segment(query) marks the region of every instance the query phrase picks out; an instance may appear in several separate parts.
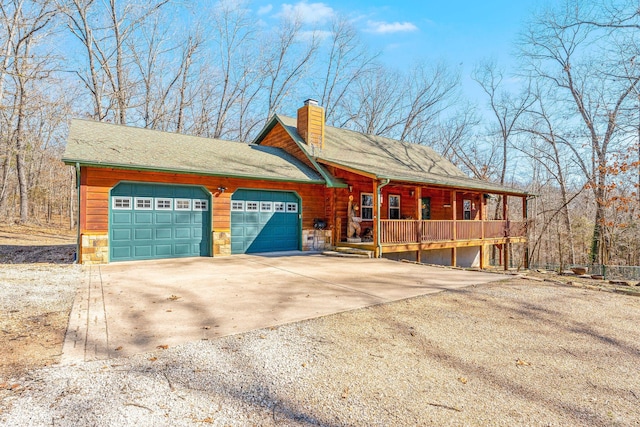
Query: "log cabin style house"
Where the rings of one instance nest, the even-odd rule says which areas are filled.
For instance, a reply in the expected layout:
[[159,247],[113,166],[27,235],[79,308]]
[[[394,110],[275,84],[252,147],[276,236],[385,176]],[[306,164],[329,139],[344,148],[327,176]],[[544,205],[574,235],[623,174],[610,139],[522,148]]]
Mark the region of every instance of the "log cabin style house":
[[[324,109],[311,99],[297,111],[297,118],[274,115],[252,143],[225,141],[84,120],[73,120],[63,161],[76,168],[79,190],[78,260],[82,263],[93,263],[196,256],[212,256],[297,250],[318,251],[336,247],[350,247],[370,251],[376,256],[447,265],[485,268],[491,246],[498,248],[505,269],[509,263],[507,245],[526,243],[526,192],[470,178],[429,147],[327,126],[324,119]],[[488,220],[486,200],[493,195],[502,196],[502,220]],[[522,199],[522,215],[516,221],[509,218],[508,200],[513,197]]]

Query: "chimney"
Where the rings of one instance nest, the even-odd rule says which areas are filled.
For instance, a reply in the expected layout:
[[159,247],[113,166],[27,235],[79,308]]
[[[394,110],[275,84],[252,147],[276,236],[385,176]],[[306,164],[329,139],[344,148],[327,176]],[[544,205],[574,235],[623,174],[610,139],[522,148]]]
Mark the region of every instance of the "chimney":
[[313,148],[318,149],[324,149],[325,118],[324,115],[324,108],[318,105],[318,101],[313,99],[308,99],[304,102],[304,106],[298,109],[297,114],[297,129],[298,133],[307,144]]

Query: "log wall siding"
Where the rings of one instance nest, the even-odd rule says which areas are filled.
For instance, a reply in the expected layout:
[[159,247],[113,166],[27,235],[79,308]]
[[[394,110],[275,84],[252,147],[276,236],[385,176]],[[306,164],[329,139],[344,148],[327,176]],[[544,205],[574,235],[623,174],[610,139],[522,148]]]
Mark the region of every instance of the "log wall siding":
[[279,122],[273,128],[263,139],[260,143],[260,145],[275,147],[280,148],[304,163],[304,164],[313,169],[315,168],[309,159]]
[[[303,184],[232,178],[210,177],[185,174],[123,170],[107,168],[82,167],[81,174],[81,188],[80,225],[81,233],[108,232],[109,190],[122,181],[170,184],[197,185],[205,187],[212,195],[212,231],[230,231],[230,202],[232,194],[236,189],[243,188],[296,192],[302,199],[302,229],[313,228],[313,218],[324,218],[326,213],[324,184]],[[218,187],[227,187],[226,191],[222,193],[218,192]]]

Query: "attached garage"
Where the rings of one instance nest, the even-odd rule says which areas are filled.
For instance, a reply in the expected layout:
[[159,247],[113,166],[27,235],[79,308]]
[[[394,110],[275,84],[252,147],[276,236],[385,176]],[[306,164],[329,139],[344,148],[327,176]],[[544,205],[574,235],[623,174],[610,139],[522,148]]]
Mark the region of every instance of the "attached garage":
[[231,198],[231,254],[267,252],[296,250],[300,250],[301,208],[300,198],[294,192],[257,190],[253,189],[239,189],[234,192]]
[[211,202],[209,193],[200,186],[188,186],[164,184],[134,183],[125,182],[117,185],[111,190],[109,208],[109,231],[110,261],[139,260],[199,256],[211,256],[210,234],[211,212]]

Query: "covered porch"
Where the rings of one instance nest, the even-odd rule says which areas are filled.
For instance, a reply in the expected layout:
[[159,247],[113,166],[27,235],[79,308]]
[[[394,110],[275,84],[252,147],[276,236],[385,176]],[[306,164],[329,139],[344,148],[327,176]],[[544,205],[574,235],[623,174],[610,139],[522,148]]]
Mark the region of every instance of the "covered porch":
[[[527,195],[522,193],[495,192],[488,189],[453,188],[440,185],[376,179],[342,171],[341,178],[349,185],[344,189],[336,189],[334,198],[336,216],[334,224],[334,241],[336,246],[356,248],[372,251],[376,257],[393,255],[398,258],[427,262],[437,255],[438,263],[460,266],[459,254],[464,260],[461,264],[486,268],[488,255],[495,247],[498,262],[506,268],[510,265],[508,245],[527,243]],[[348,202],[350,198],[358,207],[356,220],[361,227],[357,236],[350,236]],[[489,210],[489,200],[493,201]]]

